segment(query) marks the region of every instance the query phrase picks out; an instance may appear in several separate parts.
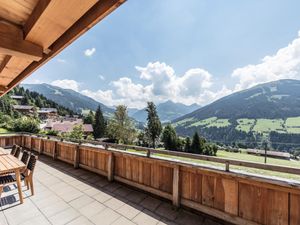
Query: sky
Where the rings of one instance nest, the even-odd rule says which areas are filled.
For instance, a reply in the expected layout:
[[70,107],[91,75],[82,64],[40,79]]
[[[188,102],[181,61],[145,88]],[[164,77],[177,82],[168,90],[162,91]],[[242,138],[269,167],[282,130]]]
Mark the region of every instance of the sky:
[[300,79],[300,0],[247,0],[243,1],[233,0],[226,1],[222,0],[128,0],[124,4],[82,36],[62,52],[24,81],[24,83],[47,83],[77,91],[109,106],[124,104],[132,108],[143,108],[147,101],[153,101],[157,104],[169,100],[189,105],[195,103],[203,106],[231,93],[248,88],[257,84],[280,79]]

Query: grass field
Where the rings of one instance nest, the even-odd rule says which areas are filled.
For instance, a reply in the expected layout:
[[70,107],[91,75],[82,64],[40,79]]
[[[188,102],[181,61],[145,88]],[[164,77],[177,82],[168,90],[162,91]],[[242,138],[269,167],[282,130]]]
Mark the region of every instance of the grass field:
[[285,121],[281,119],[258,119],[257,118],[256,123],[253,129],[254,132],[263,133],[268,133],[272,131],[281,132],[279,133],[284,133],[286,132],[284,127],[284,123]]
[[287,118],[285,122],[286,129],[288,133],[300,133],[300,117],[289,117],[291,118]]
[[237,125],[236,129],[239,130],[247,132],[250,132],[252,127],[253,127],[256,121],[254,120],[256,119],[252,119],[242,118],[243,119],[238,119],[237,121],[238,123],[238,127]]
[[4,128],[0,128],[0,134],[3,133],[8,133],[9,131],[8,130]]
[[[266,170],[252,168],[237,166],[229,166],[232,170],[243,173],[250,173],[254,175],[258,175],[270,177],[280,179],[284,179],[293,180],[300,183],[300,176],[298,175],[283,173]],[[223,151],[218,151],[217,157],[228,159],[233,159],[237,160],[254,162],[259,163],[264,163],[264,157],[260,156],[250,155],[246,153],[235,153]],[[197,164],[201,166],[210,167],[216,168],[224,170],[225,166],[224,164],[217,163],[194,159],[183,158],[183,157],[172,156],[161,154],[154,154],[154,158],[155,157],[170,159],[193,163]],[[281,159],[267,158],[267,164],[278,165],[292,167],[300,168],[300,161],[293,161],[285,160]],[[139,151],[133,150],[126,150],[128,151],[138,153],[144,155],[147,153]]]
[[196,126],[195,127],[201,126],[205,126],[209,124],[214,123],[217,119],[217,117],[212,117],[202,120],[196,122],[191,124],[191,125],[188,126],[190,127]]

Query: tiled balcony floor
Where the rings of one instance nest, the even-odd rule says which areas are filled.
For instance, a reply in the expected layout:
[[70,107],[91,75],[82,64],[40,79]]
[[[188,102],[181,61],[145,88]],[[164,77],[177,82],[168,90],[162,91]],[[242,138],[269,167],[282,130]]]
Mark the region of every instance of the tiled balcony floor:
[[200,225],[214,225],[223,224],[205,216],[191,213],[182,209],[176,211],[172,209],[172,204],[141,192],[134,190],[129,187],[115,182],[109,183],[106,178],[82,169],[74,169],[71,165],[58,161],[54,161],[50,158],[45,156],[40,156],[40,159],[35,170],[34,179],[35,195],[31,196],[29,191],[23,186],[24,204],[20,205],[18,199],[17,188],[13,185],[5,189],[1,200],[0,225],[15,225],[20,224],[25,225],[39,224],[37,225],[50,224],[55,224],[84,225],[95,224],[104,225],[108,224],[121,225],[138,224],[145,225],[149,224]]

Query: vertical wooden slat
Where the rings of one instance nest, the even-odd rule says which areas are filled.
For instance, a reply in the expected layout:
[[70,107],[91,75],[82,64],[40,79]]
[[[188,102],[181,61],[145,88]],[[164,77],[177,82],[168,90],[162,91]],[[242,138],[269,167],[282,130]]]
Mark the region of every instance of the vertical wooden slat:
[[74,156],[74,168],[79,168],[80,153],[80,145],[77,145],[75,149]]
[[108,169],[107,177],[109,181],[113,181],[114,175],[114,156],[112,152],[111,151],[108,157],[107,169]]
[[173,169],[173,194],[172,192],[173,197],[172,201],[174,206],[179,207],[180,205],[180,201],[179,184],[180,184],[179,181],[179,165],[176,165]]
[[53,152],[53,159],[55,160],[57,157],[58,144],[56,140],[55,142]]

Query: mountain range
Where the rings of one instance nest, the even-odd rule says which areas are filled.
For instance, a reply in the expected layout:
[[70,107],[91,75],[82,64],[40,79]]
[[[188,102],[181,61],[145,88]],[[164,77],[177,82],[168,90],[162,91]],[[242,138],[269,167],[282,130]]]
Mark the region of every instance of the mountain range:
[[[204,136],[212,140],[221,142],[225,140],[230,143],[239,139],[244,139],[247,134],[254,134],[248,137],[252,141],[259,139],[261,142],[273,132],[281,134],[300,134],[300,80],[285,79],[261,84],[245,90],[237,92],[222,98],[210,104],[174,120],[172,122],[177,131],[180,135],[192,135],[196,130]],[[256,136],[261,134],[261,138]]]
[[[168,122],[169,122],[175,119],[191,112],[201,107],[197,104],[187,105],[180,103],[175,103],[169,100],[163,103],[158,104],[157,107],[157,112],[160,119],[163,123]],[[141,122],[145,123],[147,118],[147,113],[145,107],[144,109],[138,110],[133,109],[129,109],[129,116],[140,122]]]
[[115,110],[87,96],[80,94],[80,93],[70,89],[64,89],[59,87],[44,83],[41,84],[21,84],[24,88],[33,91],[37,92],[41,94],[47,98],[57,103],[78,113],[83,113],[87,110],[91,110],[95,111],[99,105],[100,105],[104,115],[108,116],[112,114]]

